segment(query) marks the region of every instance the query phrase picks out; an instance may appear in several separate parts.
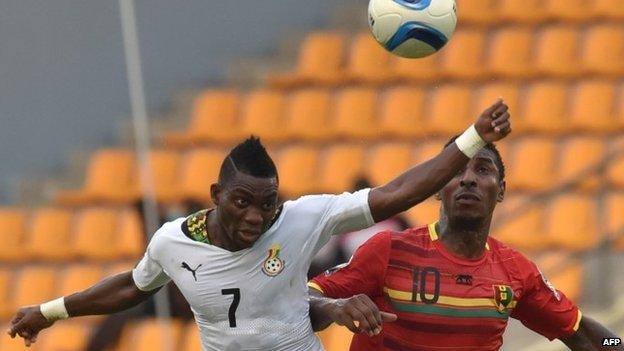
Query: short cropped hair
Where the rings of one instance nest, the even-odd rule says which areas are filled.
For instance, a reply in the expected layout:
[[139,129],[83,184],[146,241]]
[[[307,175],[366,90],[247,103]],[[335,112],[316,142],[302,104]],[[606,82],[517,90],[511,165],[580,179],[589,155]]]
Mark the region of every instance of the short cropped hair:
[[219,176],[219,184],[224,185],[230,181],[237,172],[241,172],[248,175],[261,178],[278,178],[276,166],[258,137],[252,136],[247,139],[232,149],[221,165]]
[[[489,150],[493,153],[495,157],[494,161],[498,169],[499,173],[499,180],[504,182],[505,178],[505,166],[499,151],[493,143],[488,143],[483,147],[488,150]],[[453,143],[460,135],[454,135],[444,146],[444,148]]]

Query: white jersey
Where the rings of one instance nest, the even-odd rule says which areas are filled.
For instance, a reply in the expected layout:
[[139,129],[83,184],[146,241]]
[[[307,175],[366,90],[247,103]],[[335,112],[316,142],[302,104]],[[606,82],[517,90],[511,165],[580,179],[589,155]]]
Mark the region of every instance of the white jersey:
[[192,240],[188,235],[188,230],[205,229],[205,210],[203,220],[181,218],[165,224],[156,232],[148,246],[145,255],[133,271],[133,278],[138,288],[146,291],[155,289],[173,280],[190,304],[200,331],[203,350],[285,350],[294,351],[323,350],[321,343],[313,332],[309,318],[309,303],[307,283],[307,273],[313,256],[329,239],[331,235],[359,230],[374,224],[368,203],[369,188],[358,192],[338,195],[321,195],[307,196],[285,203],[276,221],[250,248],[233,252],[203,242]]

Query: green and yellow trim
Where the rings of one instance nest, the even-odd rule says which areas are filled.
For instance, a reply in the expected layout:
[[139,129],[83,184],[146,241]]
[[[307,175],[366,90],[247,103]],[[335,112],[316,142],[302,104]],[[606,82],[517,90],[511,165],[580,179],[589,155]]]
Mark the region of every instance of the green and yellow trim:
[[312,281],[309,281],[307,284],[308,287],[317,290],[323,294],[325,294],[324,290],[316,283]]
[[574,325],[573,329],[575,332],[578,331],[579,327],[580,327],[580,323],[582,319],[582,313],[579,308],[577,315],[577,319]]

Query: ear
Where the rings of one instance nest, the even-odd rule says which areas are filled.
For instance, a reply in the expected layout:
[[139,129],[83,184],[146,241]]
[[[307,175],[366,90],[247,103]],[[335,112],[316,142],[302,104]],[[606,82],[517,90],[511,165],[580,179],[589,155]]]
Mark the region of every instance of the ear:
[[501,203],[504,199],[504,197],[506,189],[506,183],[503,179],[500,183],[500,190],[497,197],[497,202]]
[[213,183],[210,187],[211,199],[213,203],[217,206],[219,205],[220,197],[222,193],[222,189],[221,185],[217,183]]

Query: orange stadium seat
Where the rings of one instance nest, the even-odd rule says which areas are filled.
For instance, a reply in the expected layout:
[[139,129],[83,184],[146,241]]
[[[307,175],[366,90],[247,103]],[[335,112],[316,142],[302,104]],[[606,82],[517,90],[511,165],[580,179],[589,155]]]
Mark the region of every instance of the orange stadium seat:
[[171,346],[170,350],[179,350],[179,346],[181,341],[182,329],[182,324],[179,320],[174,320],[169,323],[161,322],[156,319],[149,319],[129,326],[124,329],[121,344],[118,351],[150,351],[169,350],[165,345],[169,335],[171,342]]
[[271,142],[277,142],[285,140],[287,136],[283,121],[284,115],[285,100],[283,94],[277,91],[271,90],[256,90],[248,94],[245,99],[242,107],[241,120],[241,128],[245,136],[253,134],[261,137],[264,141]]
[[523,131],[522,118],[522,111],[520,101],[520,91],[518,85],[510,82],[503,82],[501,83],[489,83],[480,87],[477,91],[476,102],[475,119],[482,112],[493,104],[499,97],[503,98],[505,102],[509,107],[509,111],[513,119],[512,126],[514,134]]
[[378,84],[384,84],[390,82],[392,77],[390,69],[390,55],[373,37],[369,32],[363,32],[353,38],[353,43],[350,49],[346,70],[349,79],[355,82],[362,82]]
[[522,119],[523,129],[532,132],[542,132],[550,134],[565,132],[569,127],[567,120],[567,116],[568,98],[566,85],[560,82],[548,81],[541,81],[533,84],[529,86],[525,95],[523,117]]
[[509,164],[513,166],[508,169],[509,173],[507,183],[508,189],[520,189],[532,191],[537,191],[544,190],[553,184],[554,180],[555,166],[556,144],[551,138],[530,137],[523,139],[516,143]]
[[548,18],[543,4],[543,0],[498,0],[498,12],[495,14],[504,22],[508,22],[533,23],[543,21]]
[[182,346],[179,350],[186,351],[202,351],[200,339],[200,335],[199,328],[194,322],[189,322],[184,328],[184,335],[182,339]]
[[534,68],[532,64],[533,33],[530,28],[520,27],[508,27],[496,31],[491,39],[491,46],[489,56],[489,68],[495,75],[519,79],[520,78],[528,78],[532,76],[534,72]]
[[11,275],[9,269],[3,266],[0,270],[0,301],[4,301],[0,306],[0,320],[4,320],[8,318],[15,312],[12,307],[9,303],[11,300],[11,293],[13,286],[11,279]]
[[[598,166],[606,154],[606,147],[600,138],[582,137],[575,137],[564,142],[562,146],[562,153],[560,157],[558,172],[558,183],[561,184],[575,179],[593,169],[596,171]],[[584,181],[579,182],[577,188],[588,191],[596,190],[599,185],[599,176],[600,172],[589,175],[583,177]]]
[[278,160],[278,168],[280,171],[280,189],[286,197],[292,197],[306,194],[315,191],[319,188],[317,172],[319,161],[317,148],[306,146],[293,146],[287,148],[280,153]]
[[38,304],[50,300],[56,296],[57,283],[56,276],[56,270],[50,267],[32,266],[26,266],[17,274],[13,291],[13,308],[34,304]]
[[540,32],[537,38],[535,53],[535,65],[540,74],[562,77],[573,77],[577,76],[581,73],[579,69],[580,61],[580,41],[579,32],[577,28],[567,25],[557,25],[547,27]]
[[59,289],[54,293],[59,296],[66,296],[76,292],[81,291],[93,285],[102,279],[104,273],[102,269],[99,265],[81,264],[72,264],[66,268],[57,276]]
[[365,165],[367,174],[373,186],[378,186],[383,185],[390,181],[405,171],[414,164],[414,150],[410,144],[396,143],[387,143],[375,146],[369,153],[368,161]]
[[486,46],[486,36],[484,31],[480,29],[463,29],[456,32],[446,48],[440,53],[440,61],[441,69],[444,75],[454,78],[463,79],[477,79],[488,73],[484,65]]
[[164,136],[164,140],[165,144],[175,146],[185,146],[213,141],[222,142],[232,142],[240,137],[237,126],[237,122],[239,95],[236,91],[225,89],[211,89],[202,92],[194,100],[191,112],[190,121],[185,131],[169,133]]
[[344,55],[344,39],[342,35],[332,32],[316,32],[308,35],[302,44],[299,54],[297,66],[294,72],[283,74],[277,74],[269,77],[269,84],[275,86],[286,87],[290,87],[295,85],[317,83],[324,84],[334,84],[341,81],[342,70]]
[[179,175],[180,155],[178,152],[169,150],[151,150],[149,154],[149,159],[151,170],[150,178],[152,189],[149,188],[147,183],[142,182],[142,175],[140,172],[140,166],[138,163],[136,169],[137,184],[141,184],[141,195],[146,196],[150,191],[154,191],[156,201],[169,202],[176,200],[179,195],[176,191],[176,187],[179,181]]
[[624,28],[619,24],[601,24],[588,28],[585,36],[585,40],[582,51],[582,61],[586,70],[590,73],[602,74],[617,77],[624,74],[624,35]]
[[624,190],[624,138],[615,141],[611,147],[611,151],[612,159],[608,162],[610,162],[608,169],[607,176],[611,185],[619,188]]
[[624,0],[593,0],[594,14],[597,16],[607,18],[624,19]]
[[604,212],[602,211],[603,215],[602,222],[606,224],[606,229],[608,234],[611,239],[616,239],[617,244],[619,250],[624,250],[624,216],[621,215],[624,213],[624,192],[612,192],[607,195]]
[[27,253],[25,250],[25,244],[26,218],[25,214],[22,210],[15,208],[0,208],[0,242],[3,242],[0,246],[0,261],[21,261],[28,258]]
[[84,350],[89,339],[90,332],[88,326],[84,325],[84,323],[76,321],[77,322],[63,322],[55,324],[54,327],[47,330],[41,334],[37,341],[40,345],[41,350],[52,351],[80,351]]
[[330,147],[325,154],[320,169],[320,178],[321,188],[325,191],[332,193],[340,193],[345,191],[352,190],[354,182],[357,178],[363,174],[363,166],[365,158],[364,149],[360,145],[344,144],[335,144]]
[[586,250],[594,248],[601,240],[597,227],[597,218],[598,216],[596,204],[592,197],[572,193],[559,196],[549,203],[549,207],[546,228],[546,232],[549,237],[550,242],[556,246],[571,250]]
[[299,140],[318,141],[323,141],[329,139],[332,135],[331,125],[329,119],[330,108],[332,100],[330,93],[325,89],[305,89],[294,92],[289,98],[286,110],[286,126],[289,135]]
[[593,5],[584,0],[546,0],[544,3],[545,9],[551,19],[552,18],[566,22],[575,22],[588,20],[592,19],[594,13],[592,10]]
[[495,15],[497,12],[496,6],[497,0],[456,0],[458,12],[462,15],[459,16],[458,21],[461,25],[465,20],[466,23],[483,24],[487,25],[499,21],[498,16]]
[[180,195],[183,199],[195,201],[208,204],[211,200],[210,191],[210,186],[218,181],[218,177],[222,163],[225,158],[226,154],[223,150],[209,149],[205,149],[195,149],[187,153],[182,160],[179,184],[179,190]]
[[441,205],[441,202],[437,200],[433,197],[432,197],[416,205],[409,210],[405,212],[407,218],[409,222],[412,227],[416,227],[433,223],[439,220],[439,213]]
[[145,249],[146,243],[146,233],[144,232],[142,219],[138,212],[130,208],[121,210],[118,216],[118,238],[116,244],[119,256],[130,259],[137,259],[141,256]]
[[433,134],[442,135],[453,135],[462,131],[477,117],[473,116],[471,89],[463,85],[447,85],[440,87],[432,92],[428,106],[430,110],[425,113],[429,118],[428,127]]
[[583,279],[583,269],[582,262],[572,257],[569,253],[565,252],[551,252],[541,256],[536,260],[536,264],[557,290],[562,292],[573,301],[577,301],[581,298]]
[[323,345],[326,351],[339,351],[348,350],[352,340],[353,334],[350,330],[343,326],[340,326],[336,324],[332,324],[331,326],[319,334],[320,337],[323,343]]
[[433,81],[440,77],[441,71],[439,67],[439,55],[431,55],[423,58],[417,59],[402,58],[398,56],[393,56],[390,61],[390,68],[396,80],[410,82],[414,81],[418,82],[423,81]]
[[339,93],[334,107],[334,115],[332,119],[334,124],[333,128],[340,137],[348,137],[358,139],[371,139],[378,135],[378,121],[376,120],[378,96],[374,89],[358,87],[346,88]]
[[445,143],[449,140],[443,139],[429,139],[424,142],[417,145],[415,154],[414,165],[422,163],[429,160],[434,157],[438,155],[443,150]]
[[409,138],[425,136],[427,131],[423,113],[425,102],[425,94],[422,89],[412,86],[403,86],[390,89],[384,93],[381,100],[380,123],[380,130],[383,132],[395,137],[404,137]]
[[544,249],[549,244],[543,233],[543,225],[545,219],[544,204],[532,200],[527,196],[515,195],[517,196],[506,196],[503,202],[498,205],[495,211],[495,217],[493,233],[495,237],[504,243],[518,249],[525,250],[537,250]]
[[70,243],[71,239],[71,213],[67,210],[56,208],[47,208],[36,211],[32,216],[27,243],[28,251],[33,257],[51,260],[68,260],[73,258],[73,254]]
[[86,179],[83,188],[79,190],[61,192],[57,198],[59,202],[63,204],[74,205],[105,201],[114,202],[129,202],[135,200],[137,194],[133,191],[135,186],[134,182],[134,155],[130,150],[116,149],[104,149],[96,152],[91,158],[86,174]]
[[608,81],[598,80],[583,81],[572,91],[571,102],[570,122],[573,129],[580,132],[591,131],[605,133],[614,131],[614,127],[617,123],[615,116],[615,105],[616,97],[614,84]]
[[121,257],[117,244],[119,240],[118,231],[118,223],[119,211],[106,208],[87,208],[80,211],[75,217],[74,238],[72,245],[73,250],[78,256],[94,260],[113,260]]

